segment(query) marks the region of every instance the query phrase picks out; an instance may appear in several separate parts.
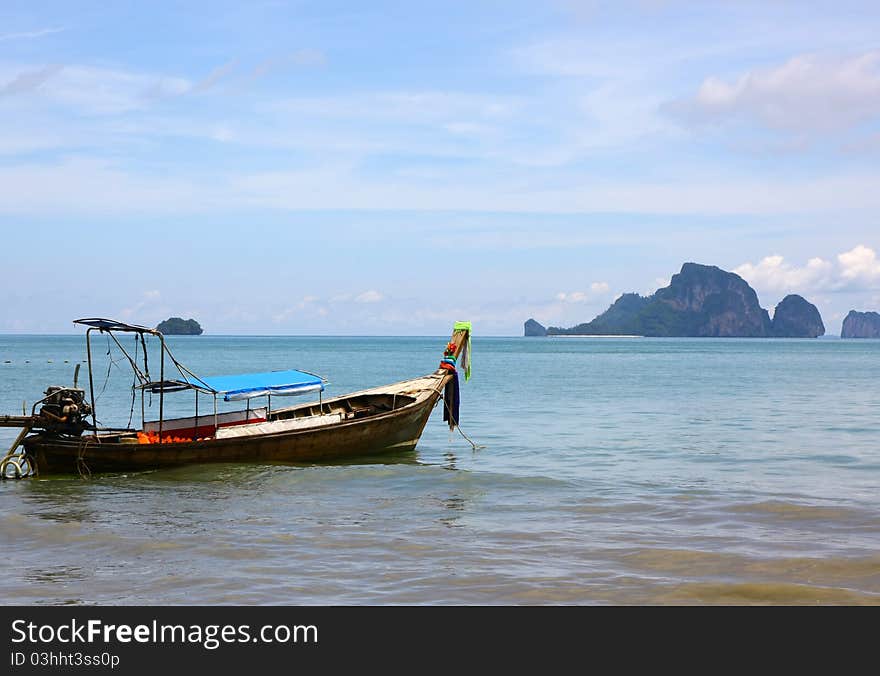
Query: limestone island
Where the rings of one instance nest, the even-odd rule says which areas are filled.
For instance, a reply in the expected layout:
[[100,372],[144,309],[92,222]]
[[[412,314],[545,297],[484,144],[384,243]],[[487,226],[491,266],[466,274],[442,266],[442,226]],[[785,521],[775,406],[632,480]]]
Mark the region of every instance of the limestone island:
[[860,312],[852,309],[845,318],[842,325],[841,338],[880,338],[880,314],[871,311],[867,312]]
[[767,310],[760,307],[756,292],[739,275],[711,266],[688,262],[673,276],[669,285],[646,297],[635,293],[622,294],[606,311],[590,321],[570,328],[550,327],[546,329],[532,318],[525,323],[525,335],[569,336],[573,335],[671,337],[780,337],[813,338],[824,335],[825,329],[818,308],[797,294],[787,295],[777,306],[772,321]]
[[196,320],[192,319],[185,320],[178,317],[172,317],[159,323],[155,329],[165,335],[202,335],[203,329]]
[[527,337],[543,337],[547,335],[547,329],[539,323],[533,319],[528,319],[524,325],[524,335]]

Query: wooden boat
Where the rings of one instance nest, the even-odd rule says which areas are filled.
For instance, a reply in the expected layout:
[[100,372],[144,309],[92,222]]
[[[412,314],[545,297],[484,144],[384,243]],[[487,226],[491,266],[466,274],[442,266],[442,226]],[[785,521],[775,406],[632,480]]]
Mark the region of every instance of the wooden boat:
[[[130,471],[206,462],[318,462],[415,449],[434,406],[444,397],[444,408],[451,428],[457,424],[458,358],[469,358],[470,323],[458,322],[441,361],[441,367],[425,376],[324,400],[324,379],[303,371],[285,371],[224,377],[200,378],[174,359],[158,330],[94,317],[74,321],[86,326],[90,398],[87,402],[83,388],[49,388],[44,399],[34,404],[31,416],[0,416],[0,426],[17,422],[25,428],[5,458],[12,458],[19,444],[25,449],[15,467],[22,472],[34,468],[38,474]],[[145,391],[159,396],[159,421],[143,421],[140,429],[99,429],[96,420],[90,335],[93,331],[110,334],[135,333],[144,345],[143,367],[117,342],[137,375],[142,404]],[[186,418],[164,419],[164,395],[181,389],[196,392],[196,415]],[[161,358],[159,381],[150,379],[144,335],[159,337]],[[300,394],[318,392],[319,401],[272,410],[272,396]],[[246,410],[218,413],[217,398],[221,396],[227,401],[246,400]],[[199,394],[213,397],[214,411],[198,415]],[[166,354],[178,371],[180,378],[165,379]],[[250,408],[252,398],[267,397],[267,407]]]

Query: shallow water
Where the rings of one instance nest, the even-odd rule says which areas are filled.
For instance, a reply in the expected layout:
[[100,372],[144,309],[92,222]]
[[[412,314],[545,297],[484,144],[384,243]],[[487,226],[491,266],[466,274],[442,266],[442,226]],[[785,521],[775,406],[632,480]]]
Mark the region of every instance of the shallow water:
[[[541,339],[475,338],[473,379],[462,388],[463,431],[486,448],[475,452],[458,434],[450,435],[436,409],[415,453],[326,466],[210,465],[92,478],[66,477],[0,482],[0,539],[7,563],[0,571],[3,603],[217,604],[226,603],[289,604],[781,604],[880,604],[880,342],[823,340]],[[170,339],[177,358],[202,375],[300,367],[329,377],[328,396],[426,373],[436,366],[445,338],[203,337]],[[74,363],[86,357],[82,337],[0,336],[0,413],[18,413],[24,398],[33,403],[47,384],[70,383]],[[114,366],[101,361],[95,375],[100,421],[125,426],[132,409],[127,365]],[[171,412],[189,410],[189,395],[174,395]],[[95,344],[96,359],[106,360],[104,338]],[[0,429],[0,440],[9,445],[16,431]]]

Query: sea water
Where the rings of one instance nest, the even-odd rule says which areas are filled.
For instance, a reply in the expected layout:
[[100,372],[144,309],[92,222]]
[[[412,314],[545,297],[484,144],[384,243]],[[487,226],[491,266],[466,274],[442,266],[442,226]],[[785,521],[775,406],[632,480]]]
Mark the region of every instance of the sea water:
[[[880,341],[721,339],[553,339],[478,337],[473,340],[473,378],[462,386],[461,427],[480,449],[444,426],[438,406],[414,452],[327,465],[219,464],[111,475],[48,477],[0,483],[0,596],[5,604],[545,604],[880,603]],[[202,376],[300,367],[328,378],[327,397],[433,372],[447,338],[201,337],[168,338],[177,359]],[[32,406],[47,385],[72,383],[74,365],[86,358],[82,336],[5,336],[0,336],[0,413],[20,414],[23,400]],[[93,340],[98,418],[104,425],[125,426],[141,422],[140,398],[131,399],[131,369],[104,335]],[[166,398],[169,414],[187,414],[194,403],[190,392]],[[158,417],[158,399],[145,399],[146,419]],[[8,447],[17,430],[0,429],[0,441]],[[150,354],[152,376],[158,376],[158,355]],[[122,336],[124,346],[133,353],[133,336]],[[78,381],[89,389],[85,364]]]

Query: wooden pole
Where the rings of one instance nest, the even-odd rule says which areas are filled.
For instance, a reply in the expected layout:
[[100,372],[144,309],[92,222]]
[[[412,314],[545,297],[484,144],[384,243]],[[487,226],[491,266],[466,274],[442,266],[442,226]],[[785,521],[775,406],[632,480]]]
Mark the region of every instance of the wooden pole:
[[12,456],[16,450],[23,440],[31,430],[31,425],[27,425],[26,427],[23,427],[21,431],[14,441],[6,455],[3,459],[5,459]]
[[87,357],[89,369],[89,383],[92,411],[93,425],[95,433],[95,437],[96,441],[99,441],[99,437],[97,433],[96,408],[94,391],[93,374],[93,369],[90,345],[90,334],[93,329],[89,328],[86,332],[87,353]]
[[160,389],[159,418],[159,425],[158,429],[159,439],[159,443],[162,443],[163,419],[164,389],[164,365],[165,349],[164,338],[159,334],[160,344]]

